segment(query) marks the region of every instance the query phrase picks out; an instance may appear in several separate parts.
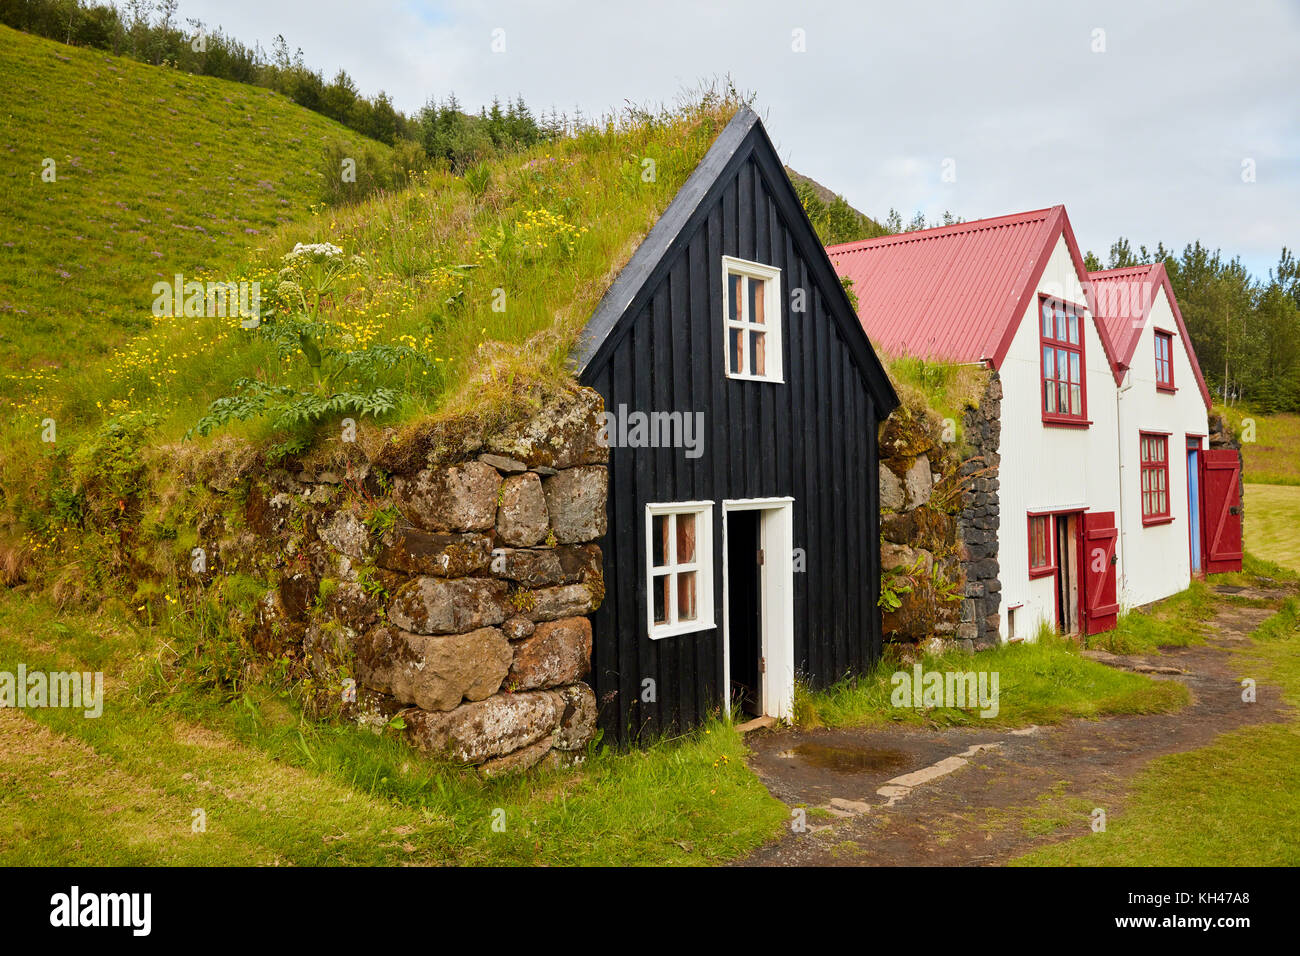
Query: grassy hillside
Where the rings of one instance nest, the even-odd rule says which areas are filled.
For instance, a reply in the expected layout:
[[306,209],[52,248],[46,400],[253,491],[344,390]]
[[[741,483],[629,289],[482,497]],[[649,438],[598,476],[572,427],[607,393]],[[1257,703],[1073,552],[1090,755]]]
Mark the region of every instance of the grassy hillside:
[[[11,487],[38,448],[41,419],[52,416],[75,444],[107,418],[128,413],[158,416],[147,439],[153,444],[182,437],[241,378],[307,392],[324,385],[298,348],[297,325],[308,321],[327,368],[348,370],[330,382],[337,390],[387,388],[397,399],[397,417],[446,408],[458,390],[476,408],[492,405],[483,396],[484,379],[563,378],[566,351],[611,281],[734,112],[735,103],[712,100],[673,116],[637,118],[624,126],[596,129],[477,167],[464,176],[428,170],[410,188],[341,209],[322,209],[303,223],[283,225],[265,235],[236,268],[220,271],[219,278],[261,282],[263,323],[255,332],[241,329],[237,320],[200,317],[157,321],[103,359],[15,401],[21,413],[10,443],[0,442],[0,487]],[[285,260],[296,243],[328,243],[341,252],[325,261]],[[254,438],[270,438],[273,420],[250,425]],[[373,357],[375,376],[356,373]]]
[[[0,27],[0,81],[7,94],[0,115],[0,217],[5,225],[0,247],[0,406],[31,392],[31,382],[49,377],[52,368],[79,365],[108,354],[151,324],[152,284],[179,272],[190,278],[201,270],[218,275],[232,268],[243,250],[265,243],[277,226],[304,220],[321,191],[323,144],[336,141],[372,150],[386,149],[272,92],[232,82],[194,76],[59,43]],[[53,160],[54,182],[43,179],[46,159]]]
[[880,236],[890,232],[885,226],[850,206],[845,199],[820,183],[786,166],[785,171],[794,184],[800,199],[823,244],[830,245]]
[[1241,440],[1245,481],[1251,483],[1281,485],[1300,485],[1300,415],[1292,414],[1263,415],[1239,407],[1228,409],[1216,405],[1214,410],[1223,414]]

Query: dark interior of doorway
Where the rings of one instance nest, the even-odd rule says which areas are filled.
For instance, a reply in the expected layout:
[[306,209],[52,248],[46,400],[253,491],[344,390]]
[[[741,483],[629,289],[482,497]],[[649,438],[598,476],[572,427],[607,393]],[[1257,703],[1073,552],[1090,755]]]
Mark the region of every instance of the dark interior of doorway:
[[760,714],[761,608],[760,563],[760,512],[756,510],[731,511],[727,516],[728,614],[731,700],[747,715]]
[[1075,599],[1076,591],[1075,570],[1071,559],[1075,543],[1070,532],[1070,515],[1061,514],[1055,516],[1056,549],[1058,570],[1056,575],[1057,589],[1057,622],[1059,634],[1075,634],[1079,631],[1078,611],[1078,603]]

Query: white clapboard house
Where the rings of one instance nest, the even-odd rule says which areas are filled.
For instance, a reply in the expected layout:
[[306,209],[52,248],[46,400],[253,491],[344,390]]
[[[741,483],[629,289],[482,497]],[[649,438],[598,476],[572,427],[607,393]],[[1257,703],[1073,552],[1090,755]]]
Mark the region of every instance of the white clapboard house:
[[[1063,205],[1035,211],[832,246],[827,251],[839,274],[851,280],[863,326],[880,352],[983,365],[997,371],[1001,383],[997,550],[1001,638],[1033,637],[1043,621],[1066,633],[1097,633],[1114,627],[1120,607],[1145,603],[1184,589],[1194,568],[1225,570],[1208,562],[1207,525],[1218,516],[1229,475],[1206,477],[1207,460],[1227,455],[1206,450],[1208,395],[1162,266],[1089,275]],[[1133,299],[1131,284],[1152,287]]]

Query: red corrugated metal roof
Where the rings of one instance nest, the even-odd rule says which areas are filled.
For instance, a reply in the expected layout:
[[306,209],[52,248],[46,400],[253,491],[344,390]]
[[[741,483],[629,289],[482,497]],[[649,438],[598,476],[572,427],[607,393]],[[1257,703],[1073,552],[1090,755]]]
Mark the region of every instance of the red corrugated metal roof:
[[[832,246],[826,250],[839,275],[852,279],[860,319],[877,349],[889,355],[907,354],[958,362],[988,361],[999,367],[1035,291],[1047,260],[1063,233],[1082,284],[1088,277],[1063,205],[1050,208]],[[1114,352],[1104,326],[1097,325],[1114,372]]]
[[1212,400],[1178,305],[1167,271],[1162,263],[1150,264],[1089,273],[1089,306],[1110,335],[1119,369],[1127,370],[1130,366],[1142,332],[1149,318],[1157,290],[1163,287],[1207,410],[1211,406]]

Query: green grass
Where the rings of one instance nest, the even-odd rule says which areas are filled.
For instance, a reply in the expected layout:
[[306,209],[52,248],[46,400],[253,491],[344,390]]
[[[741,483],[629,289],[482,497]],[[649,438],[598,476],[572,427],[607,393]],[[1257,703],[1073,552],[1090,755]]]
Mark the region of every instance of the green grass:
[[822,692],[799,691],[796,700],[796,722],[802,726],[859,727],[898,723],[948,726],[955,725],[1009,727],[1057,723],[1070,718],[1097,718],[1110,715],[1170,712],[1183,707],[1189,698],[1184,686],[1118,670],[1084,659],[1075,644],[1045,633],[1037,642],[1006,645],[970,656],[955,651],[936,656],[926,655],[921,662],[923,671],[989,672],[999,674],[999,704],[997,716],[981,717],[978,708],[902,708],[893,706],[891,677],[897,670],[912,674],[912,667],[884,663],[865,676],[845,680]]
[[1239,408],[1226,409],[1216,405],[1214,411],[1223,414],[1241,440],[1245,481],[1252,483],[1278,485],[1300,485],[1300,456],[1296,450],[1300,445],[1300,415],[1289,413],[1266,415]]
[[[1296,486],[1251,483],[1245,486],[1246,517],[1244,530],[1246,548],[1262,558],[1296,571],[1300,571],[1300,487]],[[1293,446],[1292,456],[1300,458],[1294,449],[1300,446]]]
[[[87,660],[72,652],[100,641],[90,658],[110,671],[102,718],[90,719],[68,710],[0,711],[0,865],[458,864],[683,865],[723,862],[743,855],[773,836],[787,818],[787,808],[769,795],[745,765],[742,739],[729,725],[715,721],[679,740],[659,742],[632,753],[595,752],[582,768],[490,780],[420,757],[401,741],[350,726],[324,725],[303,719],[285,697],[257,686],[227,704],[192,687],[180,687],[162,703],[145,703],[134,680],[114,678],[112,672],[138,673],[159,650],[157,633],[128,625],[109,610],[90,615],[61,615],[50,603],[9,592],[0,601],[0,670],[13,670],[20,659],[31,669],[64,669]],[[191,832],[193,809],[206,812],[206,833]],[[81,638],[70,642],[50,630],[54,620]],[[504,831],[492,827],[503,811]]]
[[909,391],[920,397],[923,405],[931,410],[942,420],[951,420],[954,424],[954,440],[961,440],[965,410],[978,406],[989,378],[987,371],[975,365],[959,365],[954,363],[908,356],[888,358],[886,365],[890,378],[905,400]]
[[[1300,824],[1300,722],[1294,717],[1286,724],[1243,728],[1220,736],[1210,747],[1160,758],[1142,772],[1122,812],[1111,815],[1105,831],[1039,849],[1014,861],[1017,865],[1152,866],[1291,866],[1300,865],[1300,844],[1293,838]],[[1240,675],[1281,686],[1285,700],[1293,707],[1300,706],[1300,599],[1294,598],[1255,632],[1252,648],[1235,655]]]
[[1223,598],[1214,594],[1206,582],[1193,579],[1188,589],[1150,606],[1128,610],[1120,615],[1115,629],[1088,637],[1089,647],[1119,654],[1152,653],[1165,646],[1183,646],[1202,643],[1207,632],[1207,623],[1214,617],[1216,606]]
[[[297,356],[280,357],[269,333],[295,297],[281,286],[282,256],[297,243],[330,242],[344,249],[349,264],[322,299],[320,316],[330,347],[350,353],[375,345],[406,346],[419,352],[422,362],[405,361],[365,382],[340,378],[337,389],[391,388],[399,398],[389,421],[462,413],[496,419],[532,413],[539,399],[531,386],[562,388],[572,381],[566,362],[574,340],[611,282],[738,107],[734,97],[707,96],[675,113],[635,117],[495,161],[464,178],[433,170],[419,174],[410,188],[342,208],[320,211],[307,222],[287,224],[269,233],[222,279],[262,282],[264,328],[241,330],[238,318],[203,317],[160,320],[104,358],[68,374],[45,375],[12,400],[18,412],[0,426],[0,489],[8,509],[46,516],[56,507],[49,498],[60,462],[91,444],[98,428],[129,413],[157,417],[148,430],[146,452],[174,456],[171,448],[238,379],[246,378],[310,390],[314,372]],[[286,438],[261,420],[223,429],[262,448]],[[40,440],[45,419],[58,423],[57,445]],[[45,521],[28,521],[26,529],[11,527],[8,538],[43,529]],[[373,420],[358,416],[364,442]],[[259,92],[239,86],[241,96]]]
[[[174,275],[221,274],[235,267],[244,251],[266,243],[282,224],[304,222],[321,191],[321,160],[326,142],[386,149],[268,90],[147,65],[95,51],[65,45],[0,26],[0,78],[7,93],[0,130],[7,151],[0,181],[4,234],[0,249],[0,399],[26,408],[55,372],[106,358],[151,325],[152,283]],[[54,160],[54,182],[42,180],[45,159]],[[64,373],[65,387],[76,388],[76,378]]]

